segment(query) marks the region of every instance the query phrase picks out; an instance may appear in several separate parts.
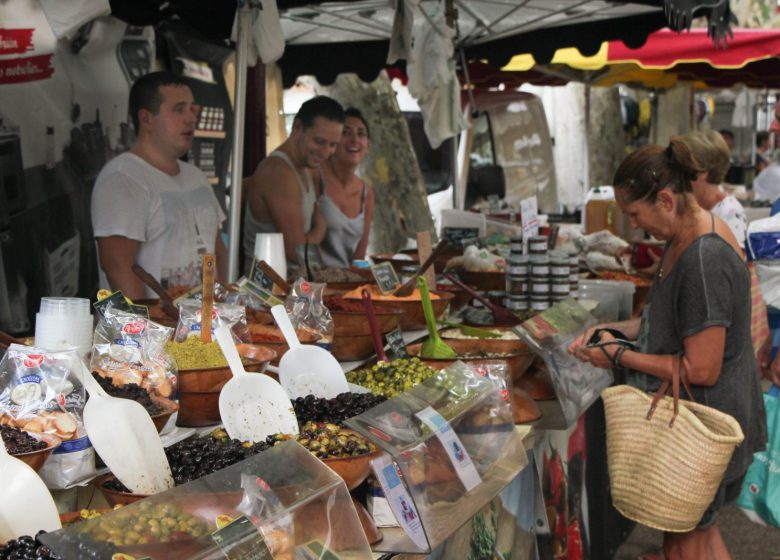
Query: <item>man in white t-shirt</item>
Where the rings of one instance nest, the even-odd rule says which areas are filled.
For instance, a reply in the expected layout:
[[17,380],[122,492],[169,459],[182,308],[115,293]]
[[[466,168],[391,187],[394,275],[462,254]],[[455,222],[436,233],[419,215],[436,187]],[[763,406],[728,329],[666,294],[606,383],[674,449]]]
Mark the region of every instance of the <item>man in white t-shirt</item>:
[[199,107],[195,103],[191,90],[181,78],[166,72],[155,72],[139,78],[132,86],[129,101],[130,115],[137,134],[137,141],[131,150],[114,158],[101,170],[92,193],[91,213],[101,272],[101,286],[121,291],[130,298],[156,297],[131,270],[136,262],[167,288],[178,286],[196,286],[200,281],[201,254],[216,253],[218,277],[224,282],[227,262],[226,248],[220,237],[219,228],[225,216],[206,177],[197,167],[179,160],[191,148]]

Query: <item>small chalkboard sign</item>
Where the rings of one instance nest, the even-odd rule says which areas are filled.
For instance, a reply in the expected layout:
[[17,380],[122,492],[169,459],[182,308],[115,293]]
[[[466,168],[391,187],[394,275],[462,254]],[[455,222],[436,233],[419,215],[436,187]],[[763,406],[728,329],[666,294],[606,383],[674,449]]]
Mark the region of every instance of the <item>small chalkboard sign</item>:
[[273,291],[273,280],[259,267],[259,261],[255,258],[253,258],[249,273],[247,277],[248,281],[265,290],[271,292]]
[[372,266],[371,271],[381,293],[383,294],[387,294],[392,292],[399,287],[400,283],[394,268],[390,262],[384,262]]
[[455,247],[461,247],[464,242],[475,239],[479,237],[479,229],[474,227],[443,227],[443,237]]
[[117,291],[93,304],[93,308],[97,311],[100,317],[105,317],[105,311],[110,308],[121,311],[128,312],[132,312],[130,305],[121,291]]
[[272,560],[272,556],[262,534],[246,516],[241,516],[222,528],[211,534],[211,538],[221,551],[227,560]]
[[406,346],[401,329],[397,328],[385,334],[387,344],[386,351],[389,360],[407,358],[410,357],[406,351]]

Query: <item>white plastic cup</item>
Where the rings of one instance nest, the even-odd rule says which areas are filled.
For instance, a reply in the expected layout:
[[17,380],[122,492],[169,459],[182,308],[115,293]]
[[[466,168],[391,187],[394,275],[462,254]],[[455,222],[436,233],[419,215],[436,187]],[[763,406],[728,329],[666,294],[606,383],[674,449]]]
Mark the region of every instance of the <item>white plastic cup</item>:
[[61,316],[70,318],[81,317],[90,315],[90,304],[89,300],[84,298],[62,297],[42,297],[40,307],[39,314],[48,315]]
[[283,235],[282,233],[257,233],[256,238],[254,252],[254,256],[258,261],[262,260],[269,264],[282,278],[287,278],[287,265]]
[[[91,314],[81,315],[61,315],[52,313],[46,314],[40,312],[36,314],[35,337],[35,346],[47,350],[54,351],[77,348],[82,352],[88,352],[91,348],[93,336],[93,318]],[[66,307],[55,303],[53,307],[47,307],[47,310],[58,313]]]

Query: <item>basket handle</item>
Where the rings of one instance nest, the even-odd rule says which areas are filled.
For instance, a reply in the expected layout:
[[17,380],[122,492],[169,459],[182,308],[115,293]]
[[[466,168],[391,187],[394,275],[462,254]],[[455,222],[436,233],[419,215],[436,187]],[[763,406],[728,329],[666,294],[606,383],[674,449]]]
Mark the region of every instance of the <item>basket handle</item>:
[[678,415],[679,407],[679,395],[680,383],[682,382],[690,400],[695,402],[690,385],[684,370],[683,359],[681,355],[678,360],[678,367],[674,369],[671,382],[668,380],[664,381],[656,392],[654,396],[646,417],[648,421],[652,418],[662,397],[667,393],[671,384],[673,398],[673,415],[669,423],[669,427],[672,427]]

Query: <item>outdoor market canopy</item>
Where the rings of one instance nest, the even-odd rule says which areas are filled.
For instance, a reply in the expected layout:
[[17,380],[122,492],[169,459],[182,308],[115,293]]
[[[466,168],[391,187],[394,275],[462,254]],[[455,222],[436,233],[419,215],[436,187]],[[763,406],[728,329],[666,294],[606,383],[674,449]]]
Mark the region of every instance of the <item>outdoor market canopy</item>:
[[545,85],[559,85],[568,81],[582,81],[598,86],[612,86],[620,83],[633,86],[667,89],[682,81],[699,87],[724,88],[740,84],[753,88],[780,88],[780,30],[750,29],[734,29],[734,36],[725,48],[716,48],[704,29],[694,29],[689,32],[677,33],[665,28],[649,35],[644,45],[636,49],[629,48],[621,41],[604,42],[594,56],[584,56],[575,48],[558,49],[548,65],[537,65],[530,54],[515,55],[501,72],[491,72],[478,68],[474,82],[479,83],[479,76],[489,76],[491,80],[499,80],[502,75],[506,78],[505,85],[515,85],[517,81]]

